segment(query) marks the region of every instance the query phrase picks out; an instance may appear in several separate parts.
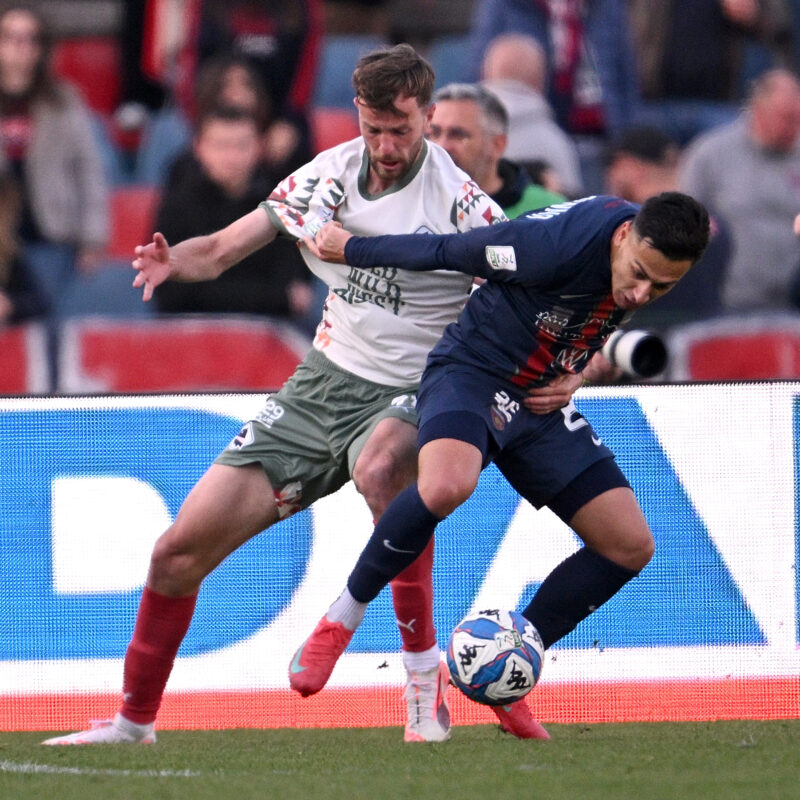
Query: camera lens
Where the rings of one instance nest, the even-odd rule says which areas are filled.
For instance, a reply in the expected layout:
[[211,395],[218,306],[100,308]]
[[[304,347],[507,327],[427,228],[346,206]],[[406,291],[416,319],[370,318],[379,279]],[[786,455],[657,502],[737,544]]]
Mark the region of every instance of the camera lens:
[[668,356],[666,347],[661,338],[647,331],[639,330],[618,330],[608,339],[603,348],[603,354],[614,365],[633,377],[650,378],[663,372],[667,364]]

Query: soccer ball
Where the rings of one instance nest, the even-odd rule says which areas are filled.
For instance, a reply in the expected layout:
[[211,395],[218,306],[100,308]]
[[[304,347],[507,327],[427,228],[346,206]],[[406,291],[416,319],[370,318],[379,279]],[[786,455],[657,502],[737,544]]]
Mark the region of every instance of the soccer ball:
[[447,662],[453,683],[471,700],[488,705],[506,705],[519,700],[534,688],[540,676],[543,662],[544,649],[541,638],[532,623],[516,611],[485,610],[464,618],[456,627],[450,637],[447,650]]

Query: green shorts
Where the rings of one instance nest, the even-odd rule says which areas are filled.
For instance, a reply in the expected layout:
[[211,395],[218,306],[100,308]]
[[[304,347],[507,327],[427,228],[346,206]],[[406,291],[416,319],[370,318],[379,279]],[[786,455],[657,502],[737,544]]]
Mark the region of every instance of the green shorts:
[[236,466],[260,462],[275,492],[280,518],[287,517],[340,488],[351,478],[354,465],[370,433],[382,419],[392,417],[402,419],[416,426],[416,385],[402,388],[384,386],[360,378],[338,367],[318,351],[312,349],[292,376],[278,392],[267,396],[265,405],[256,416],[245,424],[240,432],[217,458],[215,463]]

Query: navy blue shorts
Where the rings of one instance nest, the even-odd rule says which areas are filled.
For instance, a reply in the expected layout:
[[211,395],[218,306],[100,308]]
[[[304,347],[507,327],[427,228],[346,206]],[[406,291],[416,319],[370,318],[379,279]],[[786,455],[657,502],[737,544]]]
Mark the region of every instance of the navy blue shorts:
[[483,453],[483,467],[493,461],[515,490],[537,508],[547,505],[567,522],[578,509],[589,500],[609,489],[629,485],[615,461],[613,453],[601,441],[588,422],[571,403],[563,409],[546,415],[533,414],[523,407],[519,395],[514,396],[499,387],[499,381],[492,376],[461,366],[427,366],[418,395],[419,447],[434,439],[449,438],[473,444]]

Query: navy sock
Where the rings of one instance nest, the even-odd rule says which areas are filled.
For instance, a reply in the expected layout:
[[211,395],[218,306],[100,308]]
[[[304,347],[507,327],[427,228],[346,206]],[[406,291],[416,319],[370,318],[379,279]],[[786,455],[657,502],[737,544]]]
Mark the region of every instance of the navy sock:
[[546,578],[530,603],[522,613],[539,631],[545,648],[567,635],[584,619],[613,596],[638,573],[614,562],[588,547],[584,547],[557,566]]
[[440,519],[428,510],[419,495],[417,485],[413,484],[402,492],[389,506],[377,524],[372,534],[347,582],[348,589],[353,597],[360,602],[368,602],[374,599],[387,584],[414,561],[426,548]]

